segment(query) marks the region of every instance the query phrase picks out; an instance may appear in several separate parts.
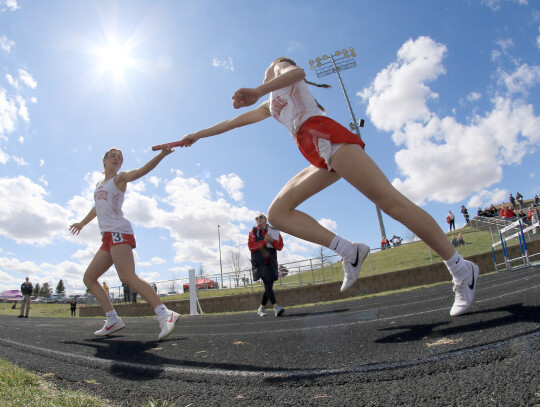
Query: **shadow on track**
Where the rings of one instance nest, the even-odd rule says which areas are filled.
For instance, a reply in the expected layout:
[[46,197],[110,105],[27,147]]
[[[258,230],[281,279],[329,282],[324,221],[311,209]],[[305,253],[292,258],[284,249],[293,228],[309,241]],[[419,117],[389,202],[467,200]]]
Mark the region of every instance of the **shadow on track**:
[[[388,336],[375,340],[375,343],[399,343],[429,339],[434,339],[476,331],[482,331],[488,329],[498,328],[518,323],[528,322],[540,324],[540,306],[524,306],[520,303],[510,305],[489,310],[471,312],[465,315],[471,316],[492,313],[507,313],[507,315],[484,321],[477,321],[473,323],[459,326],[453,326],[441,329],[436,328],[450,324],[452,322],[445,322],[429,324],[405,325],[382,329],[379,331],[400,331]],[[536,328],[531,331],[522,333],[522,335],[536,331]]]

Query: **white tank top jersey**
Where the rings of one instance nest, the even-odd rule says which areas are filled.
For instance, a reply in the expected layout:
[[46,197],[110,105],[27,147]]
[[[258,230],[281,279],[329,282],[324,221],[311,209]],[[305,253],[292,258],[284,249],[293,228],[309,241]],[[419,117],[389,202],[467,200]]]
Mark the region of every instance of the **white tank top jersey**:
[[116,232],[128,234],[134,234],[131,224],[124,216],[122,209],[125,193],[118,189],[114,182],[114,177],[105,182],[101,181],[96,186],[96,190],[94,194],[95,205],[99,227],[102,234],[106,232]]
[[303,80],[291,85],[277,90],[270,93],[269,101],[270,107],[270,112],[274,118],[284,125],[287,129],[294,137],[304,122],[311,117],[316,116],[322,116],[323,114],[313,96],[307,87],[307,84]]

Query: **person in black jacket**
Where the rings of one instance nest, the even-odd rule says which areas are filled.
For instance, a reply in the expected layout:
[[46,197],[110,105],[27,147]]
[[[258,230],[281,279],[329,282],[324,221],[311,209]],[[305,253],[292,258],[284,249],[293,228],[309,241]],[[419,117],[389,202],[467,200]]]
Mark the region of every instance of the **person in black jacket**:
[[283,249],[283,240],[279,231],[268,225],[266,215],[260,214],[255,219],[258,225],[253,227],[249,234],[248,245],[251,252],[251,259],[253,267],[257,273],[255,280],[262,279],[265,289],[260,306],[257,312],[259,316],[263,317],[267,315],[265,308],[268,301],[273,305],[275,317],[281,316],[285,309],[278,305],[273,288],[274,281],[278,280],[279,276],[278,270],[277,251]]
[[[31,282],[29,280],[29,276],[28,278],[27,276],[25,281],[21,286],[21,292],[23,296],[23,302],[22,300],[20,315],[17,317],[22,318],[28,318],[29,311],[30,305],[31,300],[30,297],[33,291],[33,286]],[[26,307],[26,312],[24,312],[24,311]]]
[[74,296],[71,300],[70,305],[71,316],[74,317],[76,316],[76,311],[77,303],[75,298]]

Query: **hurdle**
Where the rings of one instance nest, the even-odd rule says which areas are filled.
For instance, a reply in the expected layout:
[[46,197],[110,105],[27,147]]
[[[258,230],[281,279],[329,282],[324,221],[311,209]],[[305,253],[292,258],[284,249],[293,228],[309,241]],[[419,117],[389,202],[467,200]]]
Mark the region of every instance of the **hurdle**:
[[[500,230],[499,233],[500,241],[496,242],[492,244],[492,253],[496,271],[502,264],[506,270],[514,270],[531,266],[535,266],[540,264],[540,261],[531,261],[532,257],[540,256],[540,253],[529,255],[527,248],[527,245],[525,237],[525,233],[536,228],[540,228],[540,222],[537,222],[523,229],[523,224],[521,219],[508,225]],[[520,248],[521,256],[513,259],[510,258],[507,242],[517,238]],[[504,262],[502,263],[497,263],[495,253],[495,248],[499,245],[501,245],[503,254]],[[507,236],[503,236],[507,232],[512,232],[517,228],[517,232]],[[514,266],[511,264],[521,261],[521,264]]]

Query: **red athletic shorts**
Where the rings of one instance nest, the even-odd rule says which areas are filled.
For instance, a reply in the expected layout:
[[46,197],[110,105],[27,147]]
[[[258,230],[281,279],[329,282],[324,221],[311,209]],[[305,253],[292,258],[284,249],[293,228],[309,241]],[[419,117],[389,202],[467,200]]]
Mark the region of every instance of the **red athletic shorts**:
[[[296,142],[303,156],[313,165],[319,168],[329,169],[325,159],[321,154],[319,150],[319,139],[327,140],[334,144],[338,144],[342,143],[349,144],[358,144],[363,148],[366,146],[360,137],[353,133],[337,122],[325,116],[313,116],[304,122],[296,136]],[[330,157],[325,157],[329,160]]]
[[110,251],[110,247],[117,245],[124,244],[128,244],[132,246],[132,248],[136,248],[136,243],[135,238],[133,234],[125,234],[117,232],[105,232],[102,237],[102,245],[99,249],[106,251]]

